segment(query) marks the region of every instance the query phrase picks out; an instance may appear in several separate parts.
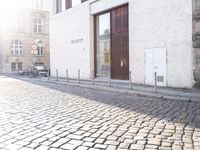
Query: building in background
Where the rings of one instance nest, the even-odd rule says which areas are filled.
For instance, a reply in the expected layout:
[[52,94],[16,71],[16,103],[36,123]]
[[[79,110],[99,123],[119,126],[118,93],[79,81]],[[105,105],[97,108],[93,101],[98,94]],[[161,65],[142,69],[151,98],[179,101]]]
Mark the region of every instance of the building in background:
[[[12,12],[6,12],[0,16],[1,21],[0,26],[0,72],[5,73],[17,73],[20,71],[22,71],[34,66],[42,66],[48,69],[49,67],[49,59],[50,55],[49,48],[49,11],[48,0],[28,0],[24,0],[24,5],[21,3],[24,7]],[[32,54],[32,45],[36,43],[37,49],[37,53]],[[12,10],[7,10],[10,11]]]
[[[194,77],[194,72],[199,75],[198,58],[199,49],[194,50],[192,39],[193,34],[192,32],[193,24],[192,20],[193,16],[193,4],[197,6],[200,0],[155,0],[151,1],[145,0],[137,0],[139,1],[128,0],[52,0],[53,8],[53,13],[51,17],[50,39],[51,47],[51,74],[55,77],[57,68],[59,71],[59,76],[65,77],[65,70],[68,69],[69,77],[73,78],[77,78],[77,73],[80,69],[82,79],[90,79],[93,74],[97,78],[110,78],[116,80],[127,80],[131,77],[132,81],[137,84],[154,85],[155,77],[155,72],[159,86],[178,87],[183,88],[192,88],[195,82]],[[198,25],[196,24],[197,28],[199,29]],[[196,62],[194,66],[194,59]]]

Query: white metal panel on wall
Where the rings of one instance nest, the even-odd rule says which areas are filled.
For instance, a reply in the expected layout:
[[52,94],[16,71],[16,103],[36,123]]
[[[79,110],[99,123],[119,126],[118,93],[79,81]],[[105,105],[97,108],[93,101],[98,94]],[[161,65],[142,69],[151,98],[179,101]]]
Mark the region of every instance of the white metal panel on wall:
[[153,85],[154,83],[154,70],[153,55],[153,49],[147,49],[145,52],[145,84],[149,85]]
[[152,49],[147,49],[145,52],[145,84],[149,85],[153,85],[155,82],[155,72],[157,75],[157,85],[160,86],[167,86],[166,67],[166,48],[156,48]]
[[157,74],[157,84],[160,86],[165,86],[167,85],[166,80],[167,82],[166,77],[166,48],[155,48],[154,51],[154,72],[158,73]]

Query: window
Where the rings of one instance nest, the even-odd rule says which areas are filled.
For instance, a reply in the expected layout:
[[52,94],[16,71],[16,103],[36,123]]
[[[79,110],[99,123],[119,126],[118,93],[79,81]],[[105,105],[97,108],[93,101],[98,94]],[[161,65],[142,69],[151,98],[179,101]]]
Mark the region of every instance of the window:
[[109,77],[110,67],[110,13],[107,13],[103,14],[96,16],[96,76],[99,77]]
[[44,63],[42,62],[35,62],[35,66],[44,66]]
[[11,64],[11,68],[13,72],[16,71],[22,71],[22,64],[24,63],[20,62],[12,62]]
[[195,21],[195,25],[194,32],[196,33],[200,33],[200,20],[196,20],[198,21]]
[[200,10],[200,0],[196,0],[196,5],[195,3],[196,7],[196,10]]
[[43,54],[43,46],[39,46],[37,49],[38,51],[37,55],[42,56]]
[[68,9],[72,7],[72,0],[65,0],[65,9]]
[[73,6],[77,5],[86,1],[88,0],[65,0],[65,9],[68,9],[72,7]]
[[44,47],[42,42],[40,40],[37,44],[37,52],[38,50],[37,56],[43,56],[44,54]]
[[34,18],[34,32],[39,33],[43,32],[42,31],[42,22],[40,18],[36,18],[35,20]]
[[11,63],[11,67],[12,71],[16,71],[16,63]]
[[18,64],[17,62],[18,70],[18,71],[22,71],[22,63],[20,61]]
[[13,56],[14,55],[22,55],[22,44],[20,40],[16,40],[12,41],[11,46]]
[[56,13],[58,13],[62,12],[62,0],[56,0]]
[[82,3],[88,0],[81,0]]

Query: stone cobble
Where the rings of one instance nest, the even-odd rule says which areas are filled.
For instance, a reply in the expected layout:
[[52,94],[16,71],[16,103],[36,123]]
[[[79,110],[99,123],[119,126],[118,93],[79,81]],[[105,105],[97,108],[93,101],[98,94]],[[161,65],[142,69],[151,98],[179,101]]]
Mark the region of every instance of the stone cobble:
[[191,102],[137,97],[126,94],[113,93],[104,91],[93,90],[84,88],[42,82],[34,80],[19,80],[2,76],[0,78],[0,149],[5,150],[78,150],[131,150],[158,149],[167,150],[173,149],[200,150],[200,102]]

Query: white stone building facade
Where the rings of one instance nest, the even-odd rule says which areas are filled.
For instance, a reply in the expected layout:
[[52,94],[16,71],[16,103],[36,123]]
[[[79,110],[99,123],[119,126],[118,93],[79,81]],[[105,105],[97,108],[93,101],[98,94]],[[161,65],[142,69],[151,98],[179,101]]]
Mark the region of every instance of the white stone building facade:
[[[52,12],[50,20],[50,45],[51,53],[50,57],[51,75],[56,77],[56,70],[58,69],[60,77],[66,77],[66,68],[70,78],[77,78],[77,71],[81,70],[81,79],[90,79],[93,75],[97,78],[103,78],[111,76],[111,79],[120,80],[127,80],[131,77],[133,83],[138,84],[154,85],[155,71],[157,75],[158,85],[163,86],[185,88],[192,88],[194,84],[193,68],[194,60],[194,52],[192,39],[193,31],[192,16],[193,18],[193,1],[191,0],[129,0],[90,0],[82,2],[79,0],[52,0]],[[101,38],[104,34],[103,29],[109,32],[108,40],[110,41],[108,45],[101,46]],[[123,16],[128,17],[128,24],[126,27],[127,20],[123,20]],[[119,38],[115,36],[120,34]]]

